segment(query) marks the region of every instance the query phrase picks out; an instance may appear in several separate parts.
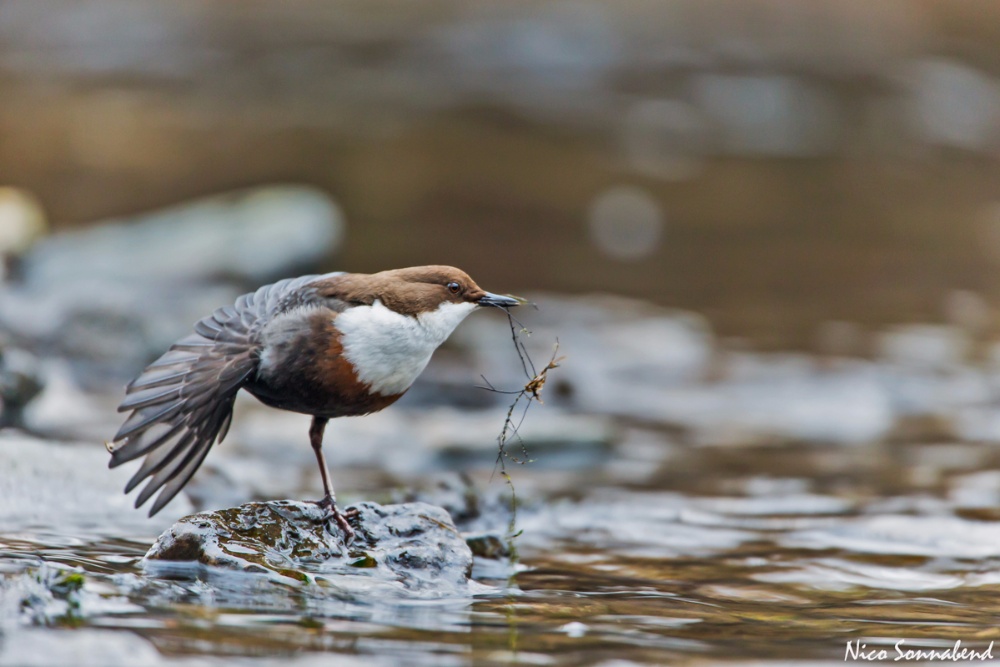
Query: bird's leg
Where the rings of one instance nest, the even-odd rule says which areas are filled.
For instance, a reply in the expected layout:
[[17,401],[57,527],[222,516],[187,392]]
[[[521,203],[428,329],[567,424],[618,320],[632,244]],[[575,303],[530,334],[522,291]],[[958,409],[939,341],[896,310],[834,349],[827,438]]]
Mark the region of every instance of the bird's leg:
[[[324,494],[324,498],[316,503],[321,507],[328,510],[330,514],[328,519],[333,519],[344,533],[345,539],[349,542],[353,539],[355,532],[348,522],[345,514],[340,512],[336,505],[336,500],[328,469],[322,449],[323,435],[328,418],[314,417],[309,432],[310,442],[316,456],[322,479]],[[350,516],[357,515],[356,510],[345,513]]]

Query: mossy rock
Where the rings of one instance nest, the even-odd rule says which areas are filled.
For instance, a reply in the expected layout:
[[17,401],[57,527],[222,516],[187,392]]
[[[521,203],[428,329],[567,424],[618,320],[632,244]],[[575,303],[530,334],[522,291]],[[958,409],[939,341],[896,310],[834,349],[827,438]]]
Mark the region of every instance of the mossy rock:
[[324,512],[314,503],[291,501],[272,501],[201,513],[183,518],[162,534],[145,556],[146,569],[154,574],[170,570],[169,563],[195,563],[216,568],[264,574],[276,579],[336,585],[338,580],[365,577],[409,589],[448,588],[467,585],[473,558],[470,549],[455,527],[450,515],[440,507],[420,502],[383,506],[373,503],[362,503],[352,506],[359,514],[350,520],[358,534],[349,546],[336,526],[324,523]]

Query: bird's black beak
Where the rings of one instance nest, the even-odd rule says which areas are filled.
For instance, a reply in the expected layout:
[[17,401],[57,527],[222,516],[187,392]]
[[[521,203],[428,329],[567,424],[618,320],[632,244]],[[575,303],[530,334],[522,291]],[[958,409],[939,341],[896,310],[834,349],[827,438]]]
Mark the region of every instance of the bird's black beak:
[[487,292],[484,296],[480,297],[476,303],[480,306],[486,307],[489,306],[503,308],[520,305],[522,302],[514,297],[499,295]]

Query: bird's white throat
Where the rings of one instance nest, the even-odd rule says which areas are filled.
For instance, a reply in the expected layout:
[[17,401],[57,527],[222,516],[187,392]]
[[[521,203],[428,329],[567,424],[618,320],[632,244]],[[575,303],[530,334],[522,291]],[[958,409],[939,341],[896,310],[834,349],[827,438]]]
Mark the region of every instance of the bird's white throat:
[[426,366],[433,353],[477,306],[473,303],[443,303],[436,309],[413,317],[395,312],[377,300],[370,306],[357,306],[340,313],[335,320],[335,326],[340,330],[344,357],[353,365],[360,381],[369,385],[372,391],[385,395],[399,394],[408,389]]

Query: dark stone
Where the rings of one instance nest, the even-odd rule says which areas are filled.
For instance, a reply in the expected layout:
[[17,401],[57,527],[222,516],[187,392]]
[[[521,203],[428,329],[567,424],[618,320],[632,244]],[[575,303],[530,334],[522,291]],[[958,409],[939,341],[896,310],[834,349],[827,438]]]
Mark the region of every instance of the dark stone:
[[0,339],[0,427],[24,428],[24,409],[44,389],[38,360],[32,355],[21,350],[9,348]]
[[485,532],[481,533],[469,533],[465,535],[465,539],[473,554],[478,557],[494,560],[509,557],[511,553],[508,542],[496,533],[490,532]]
[[249,503],[233,508],[196,514],[180,520],[158,538],[144,558],[147,570],[156,575],[158,565],[183,561],[243,572],[259,572],[277,578],[330,583],[351,579],[353,588],[357,588],[357,576],[371,578],[371,584],[390,583],[408,590],[439,590],[451,592],[468,584],[473,557],[469,547],[456,529],[450,516],[443,508],[419,502],[384,506],[373,503],[360,503],[352,507],[359,514],[350,521],[358,534],[348,546],[339,530],[323,523],[324,513],[314,502],[274,501],[262,503]]

